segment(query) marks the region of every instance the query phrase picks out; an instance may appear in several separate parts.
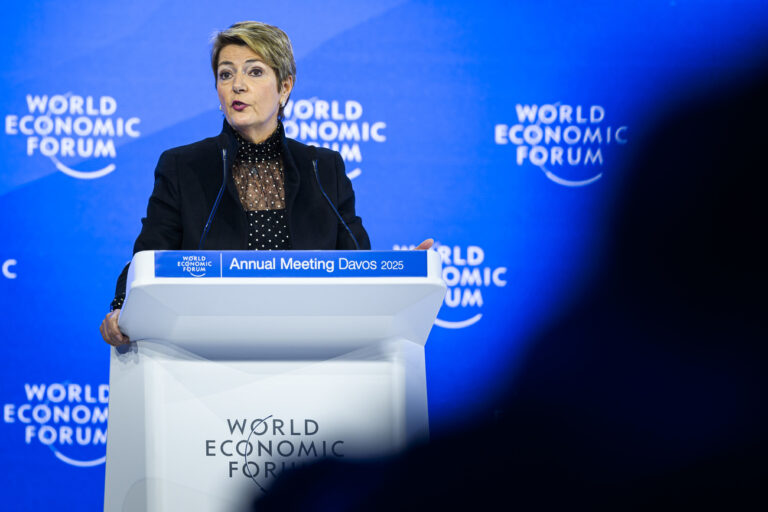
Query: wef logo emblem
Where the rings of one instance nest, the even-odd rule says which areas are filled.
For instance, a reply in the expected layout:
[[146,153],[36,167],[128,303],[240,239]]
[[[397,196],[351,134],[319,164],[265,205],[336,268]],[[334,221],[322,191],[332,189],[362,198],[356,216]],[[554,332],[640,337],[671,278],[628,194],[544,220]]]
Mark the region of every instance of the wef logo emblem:
[[20,434],[26,445],[42,445],[48,447],[56,458],[69,465],[80,467],[90,467],[99,465],[105,462],[109,391],[109,386],[105,384],[94,386],[88,384],[82,385],[69,382],[59,383],[24,383],[24,399],[16,403],[7,403],[3,405],[3,419],[6,426],[12,429],[21,429]]
[[602,170],[609,147],[627,144],[627,125],[606,124],[606,111],[603,106],[593,105],[589,107],[568,105],[559,102],[550,104],[517,104],[515,108],[515,122],[508,124],[496,124],[494,128],[494,141],[496,145],[514,145],[516,166],[530,164],[540,169],[550,181],[565,187],[582,187],[593,184],[604,176]]
[[[102,96],[98,98],[67,93],[50,95],[26,94],[26,113],[5,115],[5,135],[26,137],[26,156],[41,155],[48,158],[57,170],[73,178],[89,180],[106,176],[115,170],[116,141],[122,138],[139,138],[139,117],[127,118],[117,115],[118,103],[112,96]],[[85,161],[92,161],[98,168],[91,170],[75,169]]]
[[[432,248],[440,254],[443,266],[442,278],[448,287],[441,310],[434,324],[445,329],[460,329],[472,326],[481,320],[483,306],[485,302],[483,291],[493,288],[504,288],[507,284],[506,275],[508,267],[488,265],[486,253],[482,247],[475,245],[460,246],[460,245],[451,246],[436,242]],[[416,246],[394,245],[392,250],[413,250]]]
[[363,149],[375,143],[385,143],[387,139],[386,134],[387,123],[380,120],[371,120],[364,116],[363,106],[360,102],[350,99],[343,101],[334,100],[330,101],[314,97],[306,99],[289,100],[285,107],[285,116],[284,123],[286,137],[295,139],[307,144],[329,148],[340,153],[347,167],[347,178],[354,179],[362,174]]

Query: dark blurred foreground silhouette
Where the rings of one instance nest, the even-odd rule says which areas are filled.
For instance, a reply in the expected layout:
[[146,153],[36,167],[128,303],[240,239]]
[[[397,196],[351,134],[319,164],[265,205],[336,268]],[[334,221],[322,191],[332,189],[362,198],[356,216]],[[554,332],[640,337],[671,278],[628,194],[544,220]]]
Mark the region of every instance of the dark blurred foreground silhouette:
[[630,169],[624,193],[619,194],[602,266],[579,303],[553,322],[549,331],[536,340],[516,380],[500,384],[508,389],[502,415],[476,427],[439,439],[394,459],[354,464],[328,461],[284,475],[253,508],[260,510],[397,510],[546,508],[554,506],[624,509],[682,506],[714,506],[731,509],[765,509],[767,436],[764,344],[766,340],[766,251],[767,219],[768,81],[763,77],[744,88],[721,88],[702,103],[691,105],[659,123]]

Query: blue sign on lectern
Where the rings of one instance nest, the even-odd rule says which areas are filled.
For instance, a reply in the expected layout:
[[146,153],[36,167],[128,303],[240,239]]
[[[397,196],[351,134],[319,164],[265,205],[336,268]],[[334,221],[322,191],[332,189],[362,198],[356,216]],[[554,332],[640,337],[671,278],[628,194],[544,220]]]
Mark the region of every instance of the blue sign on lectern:
[[426,251],[217,251],[155,251],[155,277],[186,278],[257,277],[261,278],[278,277],[282,278],[355,277],[427,277],[427,255]]

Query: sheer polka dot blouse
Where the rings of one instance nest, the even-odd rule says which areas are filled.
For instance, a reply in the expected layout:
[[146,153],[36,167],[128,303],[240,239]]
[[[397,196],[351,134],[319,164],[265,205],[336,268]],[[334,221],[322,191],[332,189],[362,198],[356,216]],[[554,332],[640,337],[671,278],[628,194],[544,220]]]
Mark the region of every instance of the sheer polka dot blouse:
[[279,123],[275,132],[264,142],[256,144],[246,141],[238,135],[238,150],[233,166],[233,176],[241,203],[246,212],[248,221],[248,248],[255,250],[286,250],[291,248],[286,212],[284,181],[284,166],[281,152],[284,135],[282,124]]

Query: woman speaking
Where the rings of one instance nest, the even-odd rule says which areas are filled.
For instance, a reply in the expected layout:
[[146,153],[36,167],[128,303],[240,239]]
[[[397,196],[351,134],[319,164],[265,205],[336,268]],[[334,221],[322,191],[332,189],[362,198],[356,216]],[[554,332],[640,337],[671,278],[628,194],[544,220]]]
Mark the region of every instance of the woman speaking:
[[[167,150],[161,155],[155,171],[155,183],[133,252],[148,250],[305,250],[370,249],[370,242],[361,220],[355,213],[354,193],[339,152],[305,145],[285,137],[281,121],[283,109],[295,84],[296,70],[290,39],[280,28],[257,22],[247,21],[234,24],[214,37],[211,62],[218,96],[225,119],[220,135],[191,144]],[[100,329],[104,340],[111,345],[120,345],[130,341],[118,329],[118,315],[125,297],[127,265],[118,279],[115,297]],[[430,239],[418,247],[423,250],[431,245]]]

